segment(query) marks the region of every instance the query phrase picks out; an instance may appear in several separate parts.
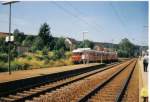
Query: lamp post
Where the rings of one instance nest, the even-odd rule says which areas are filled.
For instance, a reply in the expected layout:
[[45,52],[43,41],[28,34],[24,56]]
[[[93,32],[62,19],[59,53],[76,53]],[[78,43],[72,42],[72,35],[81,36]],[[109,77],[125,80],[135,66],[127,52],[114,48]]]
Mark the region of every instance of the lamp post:
[[112,38],[112,45],[111,47],[112,51],[114,50],[113,46],[114,48],[113,43],[114,40]]
[[10,46],[12,41],[13,43],[14,38],[15,37],[11,36],[11,4],[14,3],[19,2],[17,1],[5,1],[7,2],[2,2],[2,5],[9,5],[9,35],[10,36],[6,37],[6,42],[8,42],[8,71],[10,75],[11,73],[10,66],[11,64],[10,59],[11,61],[10,54]]
[[83,47],[84,49],[83,54],[85,58],[83,62],[85,65],[86,62],[86,58],[87,60],[86,56],[87,57],[85,53],[85,34],[89,32],[85,31],[83,31]]
[[83,48],[85,48],[85,34],[89,33],[87,32],[89,31],[83,31]]
[[102,58],[105,52],[103,51],[102,50],[101,57],[101,65],[103,62],[103,58]]

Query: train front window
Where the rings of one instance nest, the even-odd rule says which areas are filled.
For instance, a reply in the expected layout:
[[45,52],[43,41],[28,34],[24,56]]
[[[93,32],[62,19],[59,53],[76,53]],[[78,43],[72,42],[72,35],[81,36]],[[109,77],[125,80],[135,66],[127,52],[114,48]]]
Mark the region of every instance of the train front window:
[[81,53],[72,53],[75,55],[81,55]]

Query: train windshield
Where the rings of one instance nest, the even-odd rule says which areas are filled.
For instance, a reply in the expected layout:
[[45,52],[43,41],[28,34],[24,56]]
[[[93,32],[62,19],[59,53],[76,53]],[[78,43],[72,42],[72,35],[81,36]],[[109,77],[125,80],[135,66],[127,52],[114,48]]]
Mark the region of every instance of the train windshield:
[[74,53],[72,54],[74,55],[81,55],[83,53],[76,52]]

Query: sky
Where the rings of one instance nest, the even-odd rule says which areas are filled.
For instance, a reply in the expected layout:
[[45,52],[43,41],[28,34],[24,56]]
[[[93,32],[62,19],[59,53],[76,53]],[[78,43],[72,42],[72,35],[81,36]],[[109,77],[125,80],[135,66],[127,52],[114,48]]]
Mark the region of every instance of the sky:
[[[85,34],[85,39],[87,39],[93,41],[100,42],[119,43],[123,38],[127,38],[133,43],[139,45],[148,45],[148,2],[144,1],[123,1],[125,2],[117,1],[81,1],[37,1],[39,2],[31,1],[22,1],[16,3],[12,5],[12,27],[11,31],[13,32],[16,28],[28,35],[37,35],[39,31],[40,26],[45,22],[46,22],[50,25],[52,35],[58,37],[70,37],[80,41],[83,40],[83,32],[87,32]],[[8,22],[9,12],[9,6],[7,5],[1,5],[0,3],[0,32],[8,32],[8,26],[9,20]]]

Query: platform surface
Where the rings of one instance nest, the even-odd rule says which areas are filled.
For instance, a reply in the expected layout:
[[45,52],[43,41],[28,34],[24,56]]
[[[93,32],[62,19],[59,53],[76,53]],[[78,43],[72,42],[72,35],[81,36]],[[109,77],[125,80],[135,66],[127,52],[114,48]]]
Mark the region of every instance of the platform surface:
[[99,65],[99,63],[90,63],[92,64],[88,64],[72,65],[67,66],[55,67],[46,68],[36,69],[29,70],[19,71],[15,71],[11,73],[13,74],[9,75],[8,72],[4,72],[0,73],[0,83],[8,82],[11,81],[23,79],[28,78],[39,76],[49,74],[61,72],[66,71],[77,69],[83,68],[91,66]]
[[147,93],[148,91],[148,77],[149,69],[149,64],[148,67],[148,72],[144,72],[143,63],[143,58],[141,58],[140,60],[139,58],[137,65],[138,63],[139,69],[139,73],[140,71],[139,76],[139,91],[140,95],[139,99],[140,97],[140,102],[143,102],[142,95],[143,91],[142,93],[143,90],[147,91],[146,93],[149,94]]

